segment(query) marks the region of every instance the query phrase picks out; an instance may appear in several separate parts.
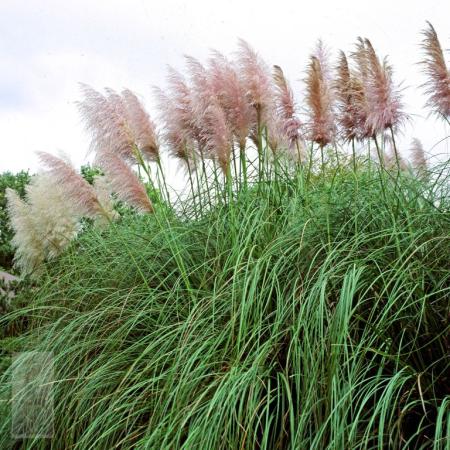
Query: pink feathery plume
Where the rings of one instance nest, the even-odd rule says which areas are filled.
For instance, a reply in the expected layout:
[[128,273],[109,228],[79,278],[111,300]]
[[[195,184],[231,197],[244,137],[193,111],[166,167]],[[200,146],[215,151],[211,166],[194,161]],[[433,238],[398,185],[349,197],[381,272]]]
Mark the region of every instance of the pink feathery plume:
[[411,146],[412,164],[415,169],[419,171],[427,171],[427,163],[423,146],[420,140],[415,137],[412,141]]
[[429,28],[423,31],[424,38],[422,42],[422,48],[425,53],[425,58],[420,62],[424,67],[424,71],[427,77],[427,82],[423,85],[426,89],[426,93],[429,97],[426,105],[438,114],[448,118],[450,115],[450,72],[447,68],[443,52],[436,31],[428,21]]
[[272,152],[275,153],[279,150],[291,150],[292,146],[288,136],[285,129],[285,123],[283,119],[274,111],[272,115],[269,119],[267,125],[267,138],[269,146]]
[[365,81],[363,80],[368,109],[367,112],[366,125],[371,134],[374,135],[381,133],[386,129],[394,129],[401,125],[407,117],[404,112],[399,89],[393,82],[393,72],[392,67],[388,64],[386,59],[381,63],[372,45],[368,39],[364,39],[366,60],[367,76]]
[[249,135],[252,128],[256,122],[256,115],[254,109],[247,100],[246,91],[242,81],[239,77],[237,72],[231,63],[223,55],[215,51],[209,61],[210,82],[218,100],[225,113],[227,121],[237,141],[239,148],[244,149]]
[[321,70],[323,78],[330,84],[332,80],[332,69],[330,63],[330,51],[329,49],[320,38],[317,42],[316,47],[314,52],[314,56],[319,60],[321,66]]
[[184,162],[190,171],[192,167],[191,162],[195,161],[194,152],[194,144],[189,130],[185,130],[185,125],[184,114],[180,118],[179,110],[173,99],[158,87],[154,87],[154,94],[156,98],[159,110],[159,117],[164,126],[162,136],[163,141],[167,144],[170,154],[174,157]]
[[286,128],[286,121],[274,112],[274,114],[267,123],[267,136],[268,144],[272,152],[274,153],[282,151],[284,155],[295,161],[300,163],[305,162],[307,157],[306,152],[305,142],[300,136],[294,141],[288,136],[292,136]]
[[275,111],[281,123],[281,129],[287,138],[288,144],[289,147],[298,146],[300,138],[300,129],[302,124],[297,115],[293,92],[280,66],[274,64],[273,77],[275,88]]
[[194,94],[192,90],[182,75],[170,66],[168,69],[168,95],[173,101],[175,108],[172,112],[175,114],[174,120],[176,121],[180,128],[180,132],[193,140],[198,147],[201,148],[202,144],[200,136],[200,131],[197,126],[195,117]]
[[159,158],[159,144],[155,125],[139,99],[130,89],[124,89],[121,93],[125,107],[129,125],[133,133],[136,144],[143,157],[149,161],[157,161]]
[[153,151],[156,144],[152,136],[153,132],[152,129],[148,130],[148,128],[154,128],[153,124],[145,123],[149,118],[136,96],[129,90],[124,90],[122,95],[112,89],[107,87],[105,90],[108,100],[116,115],[122,122],[122,127],[120,130],[121,135],[129,142],[129,146],[124,148],[123,153],[120,146],[114,151],[120,155],[123,159],[132,163],[136,162],[140,163],[142,158],[149,160],[156,160]]
[[127,163],[117,155],[107,151],[97,154],[97,162],[104,172],[113,192],[117,195],[118,199],[124,202],[142,212],[153,212],[153,207],[146,191],[145,187]]
[[208,72],[204,66],[196,59],[188,56],[186,59],[194,94],[193,101],[194,118],[196,125],[200,132],[201,141],[203,144],[203,157],[213,159],[218,161],[223,171],[227,172],[231,150],[232,135],[227,123],[225,112],[222,108],[213,88]]
[[337,109],[337,119],[341,134],[345,142],[349,142],[360,137],[361,133],[361,121],[366,120],[361,117],[361,106],[360,102],[361,98],[361,84],[351,72],[345,52],[341,51],[336,69],[335,94]]
[[225,114],[220,106],[216,101],[206,106],[202,116],[201,135],[205,144],[205,154],[213,155],[214,159],[217,159],[223,172],[227,174],[230,158],[232,136],[226,122]]
[[333,107],[333,94],[328,76],[329,72],[323,46],[319,40],[316,53],[320,58],[315,55],[311,55],[311,61],[307,71],[306,84],[306,102],[309,112],[310,120],[308,127],[311,140],[317,143],[322,147],[334,141],[335,135],[335,121]]
[[73,205],[75,210],[79,211],[81,215],[85,215],[92,218],[105,214],[98,199],[94,188],[67,162],[60,158],[45,152],[38,152],[39,160],[47,167],[48,172],[55,181],[63,190]]
[[273,86],[270,71],[267,65],[262,59],[250,46],[246,41],[240,39],[238,43],[239,49],[237,62],[239,69],[239,74],[242,78],[243,83],[249,103],[254,107],[261,123],[265,124],[270,115],[270,111],[273,106]]
[[107,89],[108,96],[104,95],[85,84],[81,84],[82,91],[84,95],[84,100],[77,103],[87,130],[91,135],[91,150],[98,152],[108,150],[127,160],[134,161],[134,154],[133,150],[135,145],[132,133],[127,123],[124,113],[124,106],[121,97],[111,89]]
[[[197,59],[191,56],[185,56],[187,68],[189,75],[191,89],[190,102],[190,106],[192,115],[191,120],[191,124],[194,125],[201,138],[201,143],[205,145],[205,140],[204,131],[202,130],[203,124],[203,117],[205,109],[209,105],[217,102],[217,98],[211,84],[207,70]],[[212,157],[213,155],[204,154],[205,157]],[[203,153],[205,153],[205,149],[203,147]]]
[[198,95],[199,91],[202,91],[202,96],[208,96],[215,97],[215,94],[212,88],[208,72],[204,66],[195,58],[189,55],[185,55],[186,64],[189,74],[191,83],[193,87],[194,94]]
[[357,138],[361,140],[374,137],[373,132],[367,120],[370,108],[366,94],[366,88],[368,84],[369,70],[366,46],[364,40],[360,37],[358,37],[355,51],[350,55],[356,64],[356,71],[352,79],[352,91],[353,99],[356,110],[356,116]]

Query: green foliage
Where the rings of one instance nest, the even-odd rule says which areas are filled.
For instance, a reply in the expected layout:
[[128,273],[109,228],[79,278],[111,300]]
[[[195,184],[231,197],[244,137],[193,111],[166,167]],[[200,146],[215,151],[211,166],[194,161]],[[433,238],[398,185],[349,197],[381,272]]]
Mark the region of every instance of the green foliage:
[[[50,264],[39,288],[22,293],[21,304],[0,321],[17,348],[53,352],[56,367],[55,400],[55,434],[51,441],[32,439],[22,442],[24,448],[35,448],[262,449],[445,449],[449,436],[449,368],[448,355],[450,275],[447,268],[450,245],[448,167],[437,177],[418,179],[402,172],[398,176],[361,165],[356,173],[344,167],[310,175],[300,168],[292,177],[274,176],[240,191],[198,214],[199,199],[176,216],[163,207],[146,216],[127,215],[104,231],[91,228],[56,263]],[[0,426],[0,446],[10,446],[8,435],[11,417],[5,405]],[[0,383],[0,396],[8,387],[8,369]]]
[[88,164],[85,165],[81,166],[80,171],[81,174],[85,180],[89,182],[89,184],[93,184],[95,176],[103,175],[103,172],[97,167],[92,166]]
[[15,189],[23,199],[25,192],[25,188],[31,179],[28,171],[22,171],[15,174],[7,171],[0,175],[0,267],[11,271],[14,253],[12,247],[11,247],[12,231],[9,226],[5,193],[7,188]]

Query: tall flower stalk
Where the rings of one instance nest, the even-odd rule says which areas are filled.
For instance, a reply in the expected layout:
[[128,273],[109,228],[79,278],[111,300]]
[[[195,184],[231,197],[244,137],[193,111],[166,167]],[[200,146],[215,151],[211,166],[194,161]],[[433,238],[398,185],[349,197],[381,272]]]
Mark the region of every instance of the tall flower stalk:
[[304,159],[304,143],[301,134],[301,128],[303,125],[298,116],[297,110],[294,98],[294,94],[280,66],[275,65],[273,69],[273,76],[275,87],[275,112],[281,123],[281,131],[286,138],[288,147],[290,148],[294,147],[297,154],[297,159],[300,164],[302,164]]
[[309,137],[311,141],[318,144],[320,149],[322,169],[323,171],[325,165],[324,156],[324,147],[329,144],[334,142],[336,131],[334,108],[334,96],[332,88],[328,63],[328,56],[322,42],[319,40],[315,52],[311,56],[305,79],[306,89],[306,95],[305,99],[309,117],[308,127]]
[[357,52],[355,52],[355,57],[359,67],[363,90],[361,110],[363,111],[365,117],[364,130],[364,135],[371,136],[374,140],[380,158],[382,161],[381,150],[376,136],[383,134],[385,130],[389,130],[392,140],[398,170],[400,170],[400,162],[398,150],[395,139],[395,132],[403,124],[407,117],[403,109],[401,94],[399,86],[394,83],[392,66],[388,62],[386,58],[381,62],[369,40],[360,38],[357,45]]
[[260,177],[263,176],[264,165],[263,142],[263,129],[267,124],[270,119],[273,106],[273,88],[272,79],[269,68],[265,62],[246,41],[241,39],[238,44],[239,48],[237,62],[242,82],[245,88],[248,102],[254,108],[256,121],[254,129],[250,136],[256,144],[258,151],[258,172]]

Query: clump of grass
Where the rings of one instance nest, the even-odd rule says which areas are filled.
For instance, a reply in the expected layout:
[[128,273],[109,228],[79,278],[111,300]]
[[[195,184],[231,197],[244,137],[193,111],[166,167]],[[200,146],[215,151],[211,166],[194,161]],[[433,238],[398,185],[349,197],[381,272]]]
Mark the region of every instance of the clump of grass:
[[[357,172],[345,166],[310,175],[301,168],[291,177],[272,179],[239,193],[229,205],[217,205],[195,221],[157,208],[152,215],[126,218],[101,232],[93,228],[74,243],[56,264],[47,266],[47,275],[29,305],[10,313],[3,323],[28,320],[28,331],[16,339],[20,347],[53,352],[55,359],[55,434],[51,441],[52,448],[135,448],[244,449],[309,448],[313,449],[360,448],[445,448],[448,437],[448,304],[450,281],[447,264],[450,247],[449,230],[448,169],[439,177],[418,179],[403,173],[396,178],[360,164]],[[9,416],[1,420],[1,443],[8,444]],[[45,448],[48,442],[33,439],[23,442],[24,448]],[[6,388],[7,371],[1,384]],[[380,196],[382,182],[386,196]]]
[[[41,278],[25,289],[0,323],[8,348],[3,356],[0,395],[7,395],[13,370],[4,362],[13,349],[52,352],[55,365],[54,433],[51,441],[30,437],[14,444],[8,433],[12,419],[8,402],[0,403],[0,444],[34,448],[283,449],[447,448],[450,428],[448,347],[450,274],[447,268],[450,247],[449,218],[449,166],[429,166],[419,141],[413,141],[413,166],[407,166],[396,146],[395,134],[406,118],[390,65],[381,62],[369,40],[360,38],[350,63],[342,52],[334,82],[326,52],[320,42],[311,60],[306,79],[307,122],[301,122],[293,93],[281,67],[270,68],[249,45],[241,40],[236,62],[214,53],[207,66],[188,56],[189,80],[170,68],[168,91],[157,90],[164,130],[160,133],[133,92],[106,89],[104,94],[84,86],[85,99],[80,105],[104,179],[92,188],[65,161],[43,154],[49,171],[34,183],[49,177],[52,186],[61,185],[61,204],[76,211],[50,210],[48,201],[30,189],[25,203],[9,192],[19,256],[30,258],[26,225],[57,245],[48,263],[38,250]],[[183,201],[171,199],[160,157],[165,148],[186,165],[191,195]],[[434,45],[424,64],[437,64],[433,57],[440,48],[430,31],[424,46]],[[60,224],[69,218],[76,233],[66,233]],[[113,209],[115,199],[124,203],[121,215]],[[369,147],[367,156],[356,151],[355,144]],[[372,160],[370,142],[374,142],[379,160]],[[352,145],[351,156],[337,141]],[[37,215],[30,214],[36,204],[43,205]],[[148,195],[160,188],[155,203]],[[89,218],[81,233],[76,225]],[[445,74],[439,52],[439,74]],[[26,401],[21,392],[12,401]],[[99,215],[103,225],[94,226]],[[313,145],[320,151],[319,163]]]

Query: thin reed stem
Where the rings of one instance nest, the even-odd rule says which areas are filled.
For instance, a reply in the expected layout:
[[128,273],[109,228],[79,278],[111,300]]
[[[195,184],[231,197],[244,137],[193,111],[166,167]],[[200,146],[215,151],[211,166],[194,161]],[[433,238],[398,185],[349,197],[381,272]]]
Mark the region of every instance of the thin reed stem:
[[351,142],[352,144],[352,154],[353,170],[356,174],[356,155],[355,144],[355,140],[353,137]]
[[242,171],[243,181],[244,190],[247,191],[248,185],[247,163],[246,156],[245,148],[245,144],[240,144],[239,148],[240,160],[240,166]]
[[310,178],[313,164],[313,156],[314,144],[312,141],[311,143],[309,155],[308,170],[307,175],[306,184],[309,185]]
[[390,130],[393,146],[396,162],[398,173],[399,173],[401,169],[400,164],[399,156],[395,139],[394,131],[392,126],[389,127]]
[[[382,189],[383,197],[386,201],[386,195],[385,182],[383,174],[386,171],[384,157],[379,145],[378,140],[376,135],[374,133],[373,138],[375,144],[379,160],[380,165],[379,163],[378,173],[380,180],[380,184]],[[370,159],[370,154],[369,156],[369,161]]]

